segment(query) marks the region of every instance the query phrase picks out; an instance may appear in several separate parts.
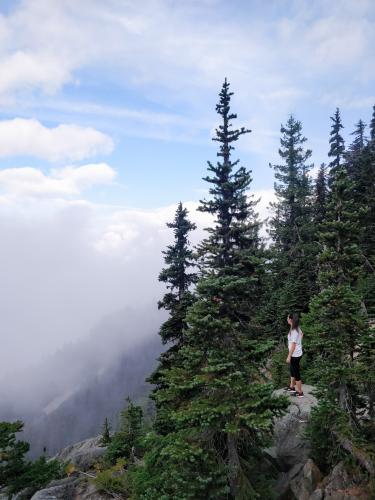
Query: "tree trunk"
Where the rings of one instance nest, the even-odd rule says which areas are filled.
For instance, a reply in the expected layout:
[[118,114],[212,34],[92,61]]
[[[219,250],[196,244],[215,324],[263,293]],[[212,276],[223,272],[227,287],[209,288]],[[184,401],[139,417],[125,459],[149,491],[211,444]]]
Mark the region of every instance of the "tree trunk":
[[234,437],[232,435],[228,434],[227,438],[228,454],[229,481],[231,495],[233,499],[237,498],[239,490],[239,476],[240,462],[236,446],[236,442]]

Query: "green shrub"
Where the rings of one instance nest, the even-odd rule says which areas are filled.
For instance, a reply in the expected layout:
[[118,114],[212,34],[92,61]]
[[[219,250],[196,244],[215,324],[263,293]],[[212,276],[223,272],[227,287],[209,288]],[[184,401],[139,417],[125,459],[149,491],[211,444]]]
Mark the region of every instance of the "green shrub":
[[17,440],[16,434],[22,431],[24,424],[19,420],[13,423],[7,422],[0,422],[0,488],[4,487],[9,497],[27,487],[29,496],[34,492],[42,488],[52,480],[60,478],[64,476],[64,464],[56,460],[48,460],[43,456],[33,462],[25,460],[25,454],[29,451],[30,445],[26,442]]
[[18,476],[13,478],[8,484],[8,493],[13,494],[27,487],[35,492],[45,487],[50,482],[55,479],[60,479],[65,476],[64,470],[65,468],[65,464],[57,460],[48,460],[44,457],[39,457],[35,462],[26,462],[24,472]]
[[96,478],[92,480],[96,487],[98,491],[102,491],[110,493],[124,494],[128,494],[128,483],[125,470],[124,469],[126,464],[125,460],[121,459],[117,460],[116,464],[110,468],[98,472]]

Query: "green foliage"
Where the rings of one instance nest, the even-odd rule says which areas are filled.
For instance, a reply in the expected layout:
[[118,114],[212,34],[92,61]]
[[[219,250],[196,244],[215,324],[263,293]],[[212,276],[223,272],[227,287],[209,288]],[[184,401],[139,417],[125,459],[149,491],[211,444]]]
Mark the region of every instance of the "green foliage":
[[375,141],[375,104],[373,107],[373,111],[372,118],[370,124],[370,139],[371,143],[374,143]]
[[[364,136],[364,125],[362,121],[355,132],[355,139],[348,155],[348,174],[353,183],[354,187],[353,199],[355,207],[359,213],[358,225],[360,228],[359,246],[362,262],[362,272],[360,278],[359,288],[363,298],[364,304],[369,315],[375,315],[375,140],[373,139],[366,143]],[[370,137],[373,137],[373,124],[371,121],[370,130]]]
[[128,497],[129,490],[128,479],[125,471],[125,467],[126,463],[124,459],[117,459],[116,464],[109,468],[104,470],[98,471],[96,477],[92,481],[98,491],[102,491],[111,494],[116,494],[125,495]]
[[159,364],[154,371],[146,380],[155,385],[150,398],[156,402],[157,416],[154,426],[161,432],[168,432],[169,428],[168,419],[164,419],[164,414],[168,411],[164,401],[162,410],[159,406],[158,391],[168,383],[164,376],[164,372],[175,362],[176,355],[184,340],[184,329],[186,329],[186,311],[194,300],[194,295],[188,288],[197,281],[197,274],[188,271],[194,264],[194,253],[189,247],[189,242],[188,238],[189,232],[195,229],[196,225],[187,219],[188,211],[179,202],[174,221],[166,225],[174,230],[174,243],[168,246],[166,251],[163,251],[164,260],[167,265],[159,274],[159,280],[165,283],[169,291],[164,296],[162,300],[158,302],[158,309],[163,308],[170,312],[169,318],[162,324],[159,333],[163,343],[172,343],[167,351],[161,354],[159,358]]
[[306,432],[306,436],[309,440],[311,445],[312,451],[311,457],[317,464],[322,471],[328,471],[331,465],[339,462],[344,456],[342,449],[338,444],[337,440],[332,431],[344,426],[345,420],[345,416],[339,413],[337,406],[333,401],[323,399],[318,406],[312,409],[308,425]]
[[324,163],[322,163],[319,170],[316,180],[315,187],[314,214],[314,223],[317,225],[321,224],[325,219],[327,210],[328,194],[327,182],[326,175],[326,168]]
[[345,153],[345,145],[344,140],[341,134],[341,129],[345,128],[342,126],[341,118],[339,108],[336,108],[335,114],[331,118],[332,122],[332,126],[330,134],[330,141],[329,139],[330,148],[328,156],[332,158],[331,162],[329,164],[329,170],[328,183],[330,188],[332,188],[336,175],[339,170],[343,164]]
[[[354,197],[354,186],[343,167],[336,174],[326,221],[321,225],[320,240],[322,250],[319,256],[319,271],[318,282],[322,291],[311,300],[309,313],[303,317],[303,328],[307,338],[306,344],[309,352],[313,355],[313,378],[316,383],[320,403],[311,416],[310,436],[313,447],[313,454],[323,467],[333,464],[338,458],[338,451],[337,433],[347,435],[352,441],[363,433],[363,420],[358,419],[360,415],[371,412],[371,398],[367,390],[370,375],[365,373],[364,366],[373,369],[375,352],[374,345],[374,337],[369,330],[362,305],[363,301],[358,286],[358,279],[361,274],[361,257],[359,243],[361,236],[359,228],[361,210],[355,210]],[[321,442],[324,434],[326,438],[326,443]]]
[[142,448],[141,443],[141,439],[144,432],[142,420],[143,416],[142,407],[133,404],[129,397],[126,400],[128,404],[126,408],[121,412],[119,429],[112,437],[110,442],[107,447],[105,459],[109,464],[115,464],[117,460],[122,458],[129,459],[141,453]]
[[21,432],[24,424],[20,420],[12,423],[6,422],[0,422],[0,487],[5,487],[8,494],[10,496],[27,487],[34,492],[42,488],[53,479],[64,477],[64,464],[56,460],[51,460],[47,461],[45,457],[41,457],[33,462],[25,460],[24,456],[29,450],[29,444],[23,441],[17,440],[16,433]]
[[11,480],[8,484],[8,490],[9,494],[13,494],[27,487],[35,492],[45,487],[50,482],[55,479],[62,479],[65,475],[64,468],[64,464],[57,460],[47,460],[46,457],[41,457],[33,462],[26,462],[24,471],[19,475]]
[[23,441],[18,441],[15,434],[21,432],[24,424],[20,420],[12,423],[8,422],[0,422],[0,487],[8,486],[9,488],[16,481],[18,477],[23,475],[27,469],[27,464],[24,459],[25,454],[29,451],[29,444]]
[[312,165],[307,163],[311,156],[311,150],[305,148],[306,139],[303,135],[301,122],[290,116],[286,124],[281,127],[281,134],[279,154],[282,160],[282,164],[272,165],[276,180],[275,184],[276,202],[271,204],[274,214],[270,221],[269,233],[273,241],[271,246],[268,267],[268,288],[263,301],[262,316],[269,326],[269,332],[275,337],[280,337],[285,330],[285,318],[291,311],[298,313],[307,311],[309,300],[317,290],[316,283],[316,262],[317,250],[315,242],[316,230],[314,223],[315,211],[313,205],[314,200],[312,183],[309,175]]
[[107,446],[111,441],[110,430],[111,430],[109,422],[107,417],[106,416],[103,425],[102,434],[101,445],[103,446]]
[[254,210],[256,203],[247,192],[251,181],[250,172],[243,167],[233,169],[239,163],[230,159],[234,142],[249,131],[243,128],[234,130],[232,122],[237,116],[230,111],[229,83],[224,81],[216,109],[222,120],[213,139],[219,143],[218,164],[207,163],[211,175],[204,178],[210,185],[211,200],[201,200],[200,210],[215,215],[215,226],[206,230],[209,234],[198,247],[197,253],[202,274],[196,286],[194,302],[187,308],[183,341],[174,353],[172,362],[162,370],[162,383],[154,395],[157,405],[157,420],[164,422],[163,432],[151,437],[144,458],[145,468],[133,468],[134,488],[140,498],[226,498],[249,499],[258,497],[265,487],[257,471],[262,451],[270,442],[274,417],[282,414],[287,406],[286,399],[272,396],[273,386],[265,381],[262,372],[274,342],[262,339],[262,327],[257,320],[259,301],[262,294],[265,271],[265,258],[258,234],[259,224]]
[[209,443],[198,439],[194,439],[194,428],[163,436],[154,434],[148,435],[144,447],[150,451],[145,456],[145,463],[143,467],[133,468],[129,472],[134,498],[153,500],[192,500],[200,498],[223,499],[228,497],[228,487],[225,475],[224,463],[220,463],[210,449]]

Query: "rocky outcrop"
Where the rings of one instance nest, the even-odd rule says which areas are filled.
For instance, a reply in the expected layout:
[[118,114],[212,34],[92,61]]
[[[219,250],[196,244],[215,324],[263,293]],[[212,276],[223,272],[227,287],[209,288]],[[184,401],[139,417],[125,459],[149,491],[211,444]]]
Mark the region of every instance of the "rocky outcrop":
[[[276,460],[280,470],[286,472],[293,468],[296,465],[303,465],[308,458],[310,451],[310,447],[308,441],[304,439],[304,435],[309,418],[311,410],[317,403],[317,400],[313,394],[313,387],[308,385],[304,385],[303,390],[305,397],[300,399],[289,395],[290,401],[290,406],[287,414],[276,420],[274,428],[274,445],[266,451]],[[275,391],[275,395],[281,395],[286,393],[282,390],[283,389]]]
[[88,479],[77,477],[72,477],[70,478],[65,478],[58,481],[54,481],[48,485],[48,487],[35,493],[31,500],[106,500],[113,497],[102,492],[98,492],[93,484]]
[[59,452],[54,458],[64,462],[67,461],[71,463],[80,470],[85,471],[93,467],[93,465],[106,453],[106,448],[101,446],[101,436],[97,436],[66,447]]
[[[282,500],[370,500],[374,497],[369,491],[361,478],[352,472],[348,473],[343,463],[336,465],[329,475],[324,477],[316,464],[309,458],[310,450],[309,443],[304,436],[312,408],[317,404],[317,399],[313,396],[313,386],[303,385],[305,397],[300,399],[289,395],[290,405],[288,413],[275,422],[274,433],[274,443],[272,447],[266,450],[271,457],[279,472],[275,488],[276,499]],[[285,394],[283,390],[279,390],[274,393],[278,395]]]
[[302,463],[297,464],[290,469],[287,473],[280,474],[276,486],[276,490],[278,498],[283,499],[288,499],[309,500],[311,496],[316,489],[323,477],[319,469],[311,459],[308,459],[304,464]]
[[89,477],[95,475],[92,469],[95,465],[105,453],[106,448],[100,446],[101,440],[101,436],[97,436],[80,442],[62,449],[54,458],[64,462],[68,462],[74,466],[74,473],[69,477],[49,483],[47,487],[37,492],[32,496],[32,500],[105,500],[112,497],[102,492],[98,492]]
[[323,479],[320,486],[316,491],[320,490],[322,494],[321,498],[336,500],[352,500],[356,499],[365,500],[373,500],[374,497],[363,482],[363,479],[356,473],[351,472],[350,475],[344,464],[341,462],[336,465],[328,476]]

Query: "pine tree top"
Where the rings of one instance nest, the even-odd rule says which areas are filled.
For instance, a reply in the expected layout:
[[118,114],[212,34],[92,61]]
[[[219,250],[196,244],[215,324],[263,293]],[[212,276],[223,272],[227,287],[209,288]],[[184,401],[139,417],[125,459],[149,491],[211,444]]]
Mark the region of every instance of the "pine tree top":
[[224,164],[229,163],[230,151],[235,148],[230,143],[236,142],[241,135],[252,132],[244,127],[239,129],[231,130],[232,125],[231,121],[237,118],[237,114],[231,113],[230,106],[231,96],[235,94],[229,91],[230,85],[226,77],[219,95],[219,102],[216,106],[216,111],[222,117],[223,121],[215,130],[216,136],[211,139],[221,143],[219,152],[216,155],[223,157]]
[[233,250],[258,245],[258,232],[259,222],[255,221],[256,217],[254,209],[257,202],[252,199],[254,195],[248,195],[247,191],[252,181],[251,172],[243,167],[235,168],[240,160],[232,161],[231,153],[234,149],[234,144],[242,135],[252,132],[244,127],[233,129],[233,121],[237,118],[236,114],[231,112],[230,106],[233,93],[229,91],[230,83],[225,79],[219,94],[219,102],[215,107],[222,120],[220,125],[215,130],[215,136],[211,139],[219,143],[219,150],[216,155],[221,158],[215,165],[208,161],[208,169],[212,176],[207,176],[202,179],[210,183],[209,193],[212,199],[200,200],[200,204],[197,210],[210,213],[216,217],[216,227],[207,229],[209,237],[202,242],[198,249],[199,256],[203,258],[203,266],[220,269],[226,266],[233,258]]
[[302,125],[301,121],[295,119],[294,115],[290,115],[285,125],[281,125],[280,129],[281,133],[279,153],[280,157],[285,160],[285,164],[270,165],[275,169],[275,177],[282,184],[288,184],[297,179],[299,173],[303,173],[306,174],[312,167],[312,165],[306,165],[306,163],[313,153],[310,149],[304,149],[303,145],[308,139],[302,134]]
[[372,118],[370,124],[370,139],[373,143],[375,140],[375,104],[373,107],[373,111]]
[[336,174],[335,181],[333,185],[325,221],[321,224],[320,240],[324,249],[320,256],[320,266],[319,280],[323,288],[335,284],[350,284],[357,278],[362,259],[359,252],[358,244],[360,237],[360,229],[359,222],[360,214],[354,199],[354,189],[355,185],[348,175],[345,167],[341,167]]
[[329,118],[334,122],[332,124],[329,141],[330,147],[328,154],[329,157],[333,158],[329,165],[331,169],[332,173],[330,180],[331,185],[333,181],[334,174],[341,166],[345,151],[345,143],[340,131],[344,128],[342,124],[341,119],[339,108],[336,108],[334,116]]
[[355,137],[350,147],[350,151],[353,153],[360,153],[363,149],[364,148],[366,143],[365,132],[366,125],[363,121],[361,118],[356,125],[356,126],[355,130],[350,134]]

